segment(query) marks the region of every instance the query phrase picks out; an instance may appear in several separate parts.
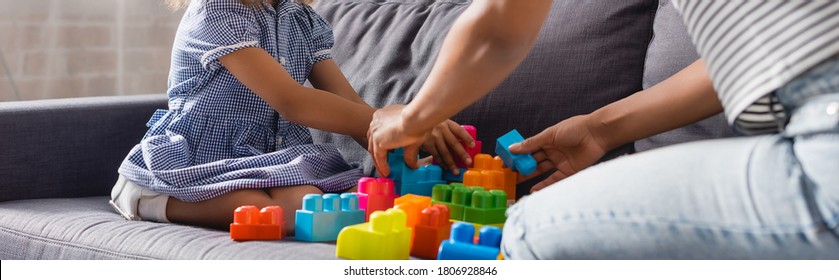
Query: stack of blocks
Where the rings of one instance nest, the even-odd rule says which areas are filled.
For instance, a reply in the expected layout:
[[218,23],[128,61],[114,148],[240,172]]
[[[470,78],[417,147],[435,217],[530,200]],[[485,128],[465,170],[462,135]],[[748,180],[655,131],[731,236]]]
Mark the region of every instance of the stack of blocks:
[[494,158],[487,154],[479,154],[474,157],[474,167],[465,172],[463,179],[463,183],[468,186],[479,186],[490,190],[495,189],[505,191],[508,198],[515,198],[517,173],[511,170],[504,165],[501,158],[497,156]]
[[355,193],[358,197],[360,209],[365,210],[365,220],[369,220],[371,214],[376,211],[385,210],[392,208],[396,197],[394,190],[394,181],[388,178],[378,178],[364,177],[359,180],[357,193]]
[[260,209],[252,205],[245,205],[237,208],[234,212],[234,220],[230,227],[230,238],[237,241],[258,240],[280,240],[285,236],[284,227],[283,209],[278,206],[270,206]]
[[407,221],[407,217],[404,211],[397,209],[389,209],[386,211],[375,211],[370,217],[370,222],[346,227],[338,234],[337,243],[336,256],[347,259],[362,260],[404,260],[408,259],[410,251],[412,230],[406,226]]
[[347,226],[364,223],[365,221],[365,214],[364,210],[359,209],[359,201],[356,194],[349,193],[339,194],[325,194],[323,195],[309,194],[303,197],[303,209],[296,210],[295,221],[295,239],[301,241],[316,242],[335,241],[340,231]]
[[477,243],[474,242],[475,234],[475,228],[472,224],[457,222],[452,225],[451,234],[451,238],[442,242],[439,247],[438,260],[495,260],[500,258],[500,245],[502,233],[500,229],[492,226],[488,226],[481,228]]

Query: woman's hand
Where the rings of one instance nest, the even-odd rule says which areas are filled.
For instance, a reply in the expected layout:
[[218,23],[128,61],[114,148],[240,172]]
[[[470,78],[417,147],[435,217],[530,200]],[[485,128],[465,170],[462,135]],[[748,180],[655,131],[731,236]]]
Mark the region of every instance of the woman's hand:
[[402,113],[406,105],[390,105],[375,111],[367,133],[368,145],[368,150],[371,154],[376,168],[381,176],[388,176],[390,171],[387,159],[388,150],[404,147],[405,162],[407,166],[414,169],[418,168],[417,160],[419,147],[425,142],[426,137],[431,131],[423,131],[413,132],[405,128],[405,120]]
[[527,139],[520,143],[514,144],[509,147],[511,152],[519,154],[532,153],[538,164],[536,172],[527,176],[521,177],[520,181],[526,180],[552,170],[557,170],[547,178],[532,187],[530,192],[535,192],[582,170],[597,162],[608,150],[603,143],[589,126],[588,115],[582,115],[569,118],[553,126],[546,129],[537,135]]
[[405,119],[402,113],[405,105],[390,105],[375,111],[368,132],[368,150],[371,154],[375,165],[381,176],[388,176],[390,171],[387,161],[387,154],[389,150],[404,147],[404,155],[406,166],[415,169],[419,167],[417,162],[418,152],[421,146],[433,156],[455,172],[459,172],[451,152],[453,150],[455,155],[468,164],[471,160],[463,147],[461,143],[465,143],[471,148],[474,144],[474,139],[458,124],[450,120],[445,121],[437,125],[430,131],[412,131],[405,126]]

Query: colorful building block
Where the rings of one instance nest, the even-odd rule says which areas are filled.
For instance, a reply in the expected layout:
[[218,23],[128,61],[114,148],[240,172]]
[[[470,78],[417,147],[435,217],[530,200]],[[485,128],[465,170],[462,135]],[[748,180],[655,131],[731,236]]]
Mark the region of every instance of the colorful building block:
[[428,259],[436,259],[440,244],[450,236],[451,224],[449,218],[450,214],[448,209],[445,205],[437,204],[426,208],[422,210],[419,221],[414,228],[414,236],[411,248],[411,255],[416,257]]
[[465,172],[469,170],[466,168],[460,168],[459,171],[459,175],[455,175],[449,170],[444,170],[443,173],[443,180],[450,183],[453,182],[463,182]]
[[534,158],[529,154],[514,154],[510,152],[508,147],[513,144],[524,141],[524,139],[518,131],[514,129],[506,134],[498,138],[496,142],[495,152],[511,170],[516,171],[524,175],[529,175],[535,171],[537,164]]
[[388,151],[387,160],[388,164],[390,168],[390,174],[387,176],[395,181],[401,180],[402,176],[402,171],[408,168],[404,161],[404,148],[398,148],[394,150],[389,152]]
[[285,224],[284,222],[283,209],[278,206],[270,206],[260,209],[252,205],[238,207],[234,212],[234,220],[230,227],[230,238],[237,241],[258,240],[279,240],[283,238],[285,234],[284,229]]
[[493,157],[493,170],[500,170],[504,175],[502,186],[507,195],[507,206],[511,206],[514,202],[515,203],[518,172],[513,171],[504,165],[502,160],[499,156]]
[[404,149],[400,148],[393,151],[388,154],[388,163],[391,169],[391,173],[388,177],[394,181],[395,187],[395,192],[400,195],[411,194],[415,194],[425,196],[430,196],[432,187],[436,184],[442,184],[447,183],[442,180],[443,174],[442,168],[436,165],[429,165],[423,166],[417,169],[412,169],[407,166],[404,161]]
[[378,178],[364,177],[359,180],[357,196],[359,200],[359,208],[365,210],[365,216],[367,221],[369,221],[369,217],[374,211],[385,210],[393,207],[394,200],[396,197],[394,190],[394,181],[388,178]]
[[504,190],[504,173],[500,171],[490,170],[469,170],[465,173],[463,183],[467,186],[475,186],[482,187],[486,189],[495,190]]
[[500,244],[502,233],[499,228],[491,226],[486,226],[481,229],[478,242],[474,243],[475,230],[474,226],[468,223],[455,222],[452,226],[450,239],[443,241],[440,245],[437,260],[497,260],[500,253]]
[[394,199],[394,209],[400,209],[406,212],[407,220],[406,224],[409,228],[413,228],[420,220],[420,214],[422,210],[426,208],[431,206],[431,198],[428,196],[423,196],[411,194],[407,194]]
[[505,192],[501,190],[493,190],[487,191],[483,189],[475,189],[472,193],[470,207],[464,207],[464,215],[462,221],[480,224],[503,224],[506,220],[505,213],[507,209],[507,197]]
[[414,170],[415,169],[405,168],[402,172],[402,177],[400,181],[395,182],[399,195],[414,194],[424,196],[431,196],[432,187],[437,184],[445,184],[446,182],[442,180],[442,168],[435,165],[426,165]]
[[511,205],[513,201],[511,199],[516,197],[516,182],[518,174],[505,166],[501,158],[497,156],[494,158],[487,154],[479,154],[474,157],[474,163],[473,168],[469,169],[463,180],[464,184],[468,186],[479,186],[488,189],[496,189],[506,191],[508,199],[508,205]]
[[432,204],[440,204],[448,207],[450,214],[450,219],[457,220],[463,220],[464,208],[469,206],[471,202],[471,194],[474,190],[465,186],[465,185],[458,183],[453,183],[451,184],[439,184],[434,186],[432,192]]
[[410,251],[412,230],[406,226],[407,219],[405,211],[397,209],[389,209],[386,211],[375,211],[370,217],[370,222],[346,227],[338,234],[337,243],[336,256],[347,259],[364,260],[404,260],[408,259]]
[[488,191],[481,187],[467,187],[462,184],[457,184],[445,185],[441,184],[434,187],[432,197],[432,204],[439,204],[446,205],[450,211],[450,218],[454,220],[462,221],[481,224],[499,224],[506,222],[507,197],[505,192],[501,190],[492,190]]
[[295,217],[295,239],[299,241],[316,242],[335,241],[340,231],[347,226],[364,223],[365,221],[365,212],[358,207],[359,204],[357,195],[352,193],[345,193],[340,195],[336,194],[326,194],[322,195],[312,194],[308,194],[302,199],[303,209],[296,210]]

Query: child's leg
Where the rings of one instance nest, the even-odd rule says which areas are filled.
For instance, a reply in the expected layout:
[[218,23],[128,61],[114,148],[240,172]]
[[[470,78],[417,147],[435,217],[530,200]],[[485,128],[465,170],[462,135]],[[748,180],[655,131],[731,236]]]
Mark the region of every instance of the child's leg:
[[253,189],[237,190],[209,200],[194,203],[184,202],[170,197],[167,205],[166,214],[169,220],[176,223],[223,229],[228,229],[233,220],[233,213],[237,207],[245,205],[253,205],[259,208],[273,205],[277,205],[283,208],[286,232],[293,235],[295,211],[302,207],[302,197],[308,194],[323,194],[318,188],[310,185],[271,188],[267,189]]

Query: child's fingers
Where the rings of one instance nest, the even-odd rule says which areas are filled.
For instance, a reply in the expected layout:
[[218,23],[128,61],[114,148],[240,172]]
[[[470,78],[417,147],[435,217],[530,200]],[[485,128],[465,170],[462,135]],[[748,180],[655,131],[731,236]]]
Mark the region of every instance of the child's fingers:
[[454,160],[449,150],[446,145],[445,137],[438,137],[434,139],[437,147],[437,151],[439,155],[443,165],[447,167],[454,172],[457,168]]
[[456,138],[463,142],[467,147],[474,147],[474,140],[471,136],[463,127],[452,121],[448,121],[447,124],[451,133],[453,133]]
[[[470,156],[466,151],[461,143],[452,131],[448,130],[443,130],[443,136],[445,139],[446,145],[449,149],[453,150],[453,158],[455,157],[461,159],[466,165],[470,165],[472,160],[471,160]],[[457,162],[453,161],[454,165],[453,169],[457,169],[456,163]]]

